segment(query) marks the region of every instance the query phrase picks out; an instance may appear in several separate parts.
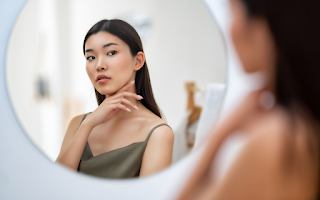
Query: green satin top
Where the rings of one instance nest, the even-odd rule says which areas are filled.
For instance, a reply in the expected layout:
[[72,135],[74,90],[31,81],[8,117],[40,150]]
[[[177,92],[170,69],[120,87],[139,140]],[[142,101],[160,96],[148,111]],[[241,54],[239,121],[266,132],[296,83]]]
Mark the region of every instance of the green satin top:
[[[152,128],[145,141],[140,142],[136,142],[124,147],[103,153],[93,157],[88,141],[86,144],[78,167],[78,172],[105,178],[128,178],[135,177],[139,176],[142,160],[147,143],[149,138],[151,134],[157,127],[165,125],[168,126],[167,124],[160,124]],[[87,114],[85,114],[80,124],[80,125],[85,118]]]

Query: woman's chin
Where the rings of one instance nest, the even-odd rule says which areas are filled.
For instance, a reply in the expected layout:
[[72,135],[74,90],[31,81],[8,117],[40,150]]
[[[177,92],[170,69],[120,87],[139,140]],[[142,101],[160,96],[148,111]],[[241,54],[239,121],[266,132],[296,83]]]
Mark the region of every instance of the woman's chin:
[[98,91],[101,95],[110,96],[114,95],[118,90],[102,90]]
[[117,85],[110,84],[106,85],[101,85],[97,87],[96,88],[97,91],[102,95],[111,96],[115,94],[117,92],[124,86],[121,85]]

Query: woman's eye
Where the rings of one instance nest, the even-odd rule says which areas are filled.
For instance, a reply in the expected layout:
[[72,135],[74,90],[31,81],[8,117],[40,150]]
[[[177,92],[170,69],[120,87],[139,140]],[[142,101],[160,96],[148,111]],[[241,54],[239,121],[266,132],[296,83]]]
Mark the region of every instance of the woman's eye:
[[107,54],[108,55],[114,55],[118,52],[114,51],[112,51]]
[[90,56],[86,58],[88,59],[87,60],[91,61],[92,60],[96,58],[94,56]]

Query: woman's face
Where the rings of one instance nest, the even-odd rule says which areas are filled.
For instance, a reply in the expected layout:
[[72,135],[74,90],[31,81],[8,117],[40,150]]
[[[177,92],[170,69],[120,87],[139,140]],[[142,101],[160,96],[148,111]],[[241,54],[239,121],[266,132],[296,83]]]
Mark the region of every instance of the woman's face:
[[85,44],[86,70],[89,77],[93,85],[100,94],[105,95],[111,95],[115,93],[126,84],[131,81],[135,79],[136,69],[136,58],[132,56],[129,46],[126,43],[116,36],[104,31],[101,31],[97,33],[90,36],[87,40]]
[[259,71],[264,73],[267,77],[267,81],[273,81],[272,77],[274,76],[274,71],[276,60],[276,50],[273,38],[268,25],[266,21],[262,18],[256,17],[249,17],[246,10],[245,6],[241,0],[230,0],[233,18],[231,29],[231,35],[234,46],[240,60],[242,64],[243,69],[247,72],[254,72]]

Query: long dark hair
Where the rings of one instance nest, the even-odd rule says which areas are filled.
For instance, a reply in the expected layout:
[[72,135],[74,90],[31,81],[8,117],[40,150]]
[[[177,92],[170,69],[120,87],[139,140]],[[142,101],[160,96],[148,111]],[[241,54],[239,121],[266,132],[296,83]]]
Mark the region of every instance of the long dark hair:
[[320,0],[241,0],[245,3],[249,17],[261,17],[267,20],[271,32],[275,41],[277,50],[276,82],[275,91],[278,103],[285,107],[290,109],[296,103],[303,105],[319,122],[320,120],[320,90],[318,93],[317,89],[320,84],[320,30],[319,26],[320,14]]
[[[275,93],[278,103],[292,113],[304,116],[306,116],[303,111],[307,111],[307,117],[305,120],[313,134],[317,139],[317,145],[319,148],[319,130],[311,128],[319,125],[320,119],[320,92],[318,88],[320,85],[320,31],[319,23],[320,17],[320,0],[242,0],[246,7],[247,11],[249,17],[260,17],[266,20],[275,41],[277,52],[276,74],[275,87]],[[318,196],[320,191],[318,186]],[[320,181],[320,176],[317,180]],[[297,104],[299,109],[297,111]]]
[[[83,52],[85,55],[85,45],[87,40],[90,36],[99,32],[103,31],[107,32],[116,36],[125,42],[129,46],[132,56],[136,56],[139,51],[143,52],[142,42],[137,32],[131,25],[124,21],[118,19],[106,20],[106,19],[98,22],[92,26],[86,35],[83,44]],[[136,72],[135,85],[137,94],[143,96],[141,103],[147,108],[162,119],[162,116],[159,108],[154,98],[152,89],[148,69],[146,61],[142,68]],[[98,105],[100,105],[106,97],[99,93],[95,88],[95,92]]]

